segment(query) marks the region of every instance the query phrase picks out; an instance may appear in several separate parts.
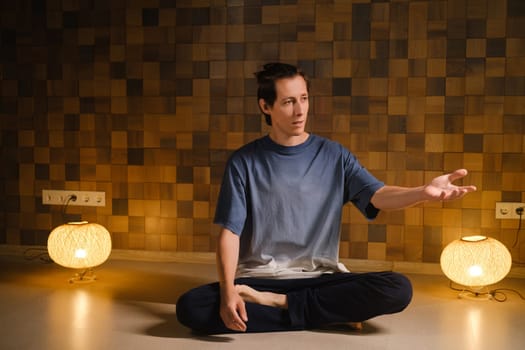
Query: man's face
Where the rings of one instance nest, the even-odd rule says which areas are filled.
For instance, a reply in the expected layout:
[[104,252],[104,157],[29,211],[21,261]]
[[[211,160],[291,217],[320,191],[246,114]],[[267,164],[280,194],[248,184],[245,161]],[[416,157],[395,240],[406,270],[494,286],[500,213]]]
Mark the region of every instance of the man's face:
[[306,82],[302,76],[298,75],[291,78],[278,79],[275,84],[276,90],[276,99],[273,106],[266,105],[264,101],[260,99],[261,109],[266,113],[271,115],[272,125],[272,130],[270,134],[277,140],[285,140],[295,136],[304,136],[309,106],[307,86]]

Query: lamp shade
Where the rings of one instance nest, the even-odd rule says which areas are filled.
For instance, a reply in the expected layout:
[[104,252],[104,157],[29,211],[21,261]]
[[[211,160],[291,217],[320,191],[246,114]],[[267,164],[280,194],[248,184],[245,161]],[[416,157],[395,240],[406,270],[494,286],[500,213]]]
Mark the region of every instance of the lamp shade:
[[441,255],[440,262],[442,270],[447,277],[454,282],[464,286],[474,287],[482,287],[496,283],[503,279],[509,272],[511,267],[512,261],[511,255],[507,248],[500,242],[492,238],[484,236],[467,236],[452,242],[445,247]]
[[111,236],[107,229],[101,225],[93,223],[84,222],[72,222],[56,227],[50,234],[48,240],[48,253],[53,261],[62,266],[70,268],[85,269],[94,267],[99,265],[106,261],[110,254],[111,250]]

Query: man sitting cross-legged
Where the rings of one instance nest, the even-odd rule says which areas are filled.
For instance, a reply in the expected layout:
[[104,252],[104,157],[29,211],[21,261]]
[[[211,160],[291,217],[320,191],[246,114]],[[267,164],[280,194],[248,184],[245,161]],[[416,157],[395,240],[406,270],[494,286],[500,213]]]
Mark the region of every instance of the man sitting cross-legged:
[[412,287],[407,277],[395,272],[351,273],[338,260],[342,206],[351,201],[367,219],[374,219],[380,210],[400,209],[428,201],[437,201],[458,199],[475,190],[475,186],[457,186],[452,183],[468,174],[462,169],[435,178],[429,184],[417,187],[402,187],[385,185],[366,170],[349,150],[337,143],[305,131],[309,105],[309,83],[304,74],[296,67],[281,63],[272,63],[256,74],[258,85],[258,105],[271,128],[269,134],[242,147],[233,154],[227,164],[217,204],[215,222],[221,226],[217,250],[217,262],[219,281],[192,289],[180,297],[177,303],[177,317],[181,323],[196,331],[206,333],[283,331],[319,328],[334,324],[347,323],[358,327],[362,321],[381,315],[399,312],[406,308],[412,298]]

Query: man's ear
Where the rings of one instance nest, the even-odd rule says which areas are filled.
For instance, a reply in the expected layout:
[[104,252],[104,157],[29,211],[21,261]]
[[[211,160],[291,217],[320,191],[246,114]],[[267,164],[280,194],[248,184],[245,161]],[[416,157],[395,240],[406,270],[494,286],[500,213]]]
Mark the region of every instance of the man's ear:
[[259,106],[262,112],[266,114],[270,114],[270,110],[268,105],[265,100],[261,98],[258,102],[259,102]]

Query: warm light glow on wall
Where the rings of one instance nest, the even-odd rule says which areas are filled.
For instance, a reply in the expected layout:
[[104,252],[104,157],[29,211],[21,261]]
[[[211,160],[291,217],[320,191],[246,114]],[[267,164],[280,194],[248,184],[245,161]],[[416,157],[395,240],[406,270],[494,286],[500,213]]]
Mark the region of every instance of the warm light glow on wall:
[[62,225],[54,229],[50,234],[48,241],[48,253],[53,261],[62,266],[70,268],[83,269],[91,268],[99,265],[106,261],[110,254],[112,245],[110,233],[101,225],[94,223],[89,223],[85,222],[74,222]]
[[464,286],[473,287],[482,287],[497,283],[505,277],[509,272],[511,267],[512,261],[511,255],[507,248],[500,242],[492,238],[483,236],[468,236],[452,242],[446,246],[441,255],[440,261],[442,270],[446,276],[454,282]]

